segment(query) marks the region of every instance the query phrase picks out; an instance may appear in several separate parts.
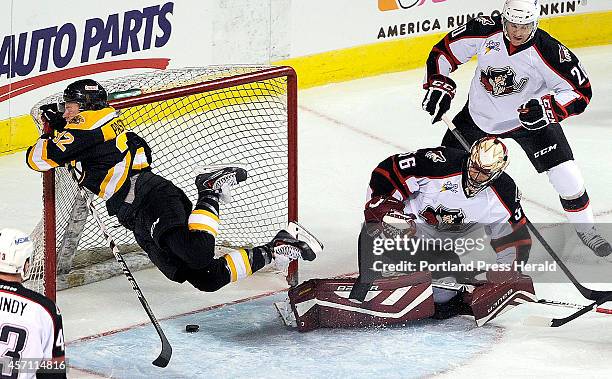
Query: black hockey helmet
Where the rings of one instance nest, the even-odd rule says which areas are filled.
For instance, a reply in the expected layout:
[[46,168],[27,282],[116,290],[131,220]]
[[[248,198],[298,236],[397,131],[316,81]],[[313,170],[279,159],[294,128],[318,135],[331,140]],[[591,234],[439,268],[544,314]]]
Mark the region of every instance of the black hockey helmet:
[[106,90],[97,82],[91,79],[83,79],[76,81],[67,86],[63,93],[63,103],[60,103],[60,111],[63,112],[64,104],[68,102],[74,102],[79,104],[80,111],[93,110],[99,110],[108,107],[107,96]]

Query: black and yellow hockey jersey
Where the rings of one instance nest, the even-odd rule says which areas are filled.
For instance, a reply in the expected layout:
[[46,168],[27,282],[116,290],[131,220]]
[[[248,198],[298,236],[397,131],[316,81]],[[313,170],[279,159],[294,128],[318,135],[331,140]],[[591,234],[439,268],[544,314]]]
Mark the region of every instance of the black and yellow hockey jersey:
[[32,169],[41,172],[70,163],[74,168],[79,180],[79,184],[105,200],[109,199],[122,188],[128,178],[138,172],[150,169],[151,157],[150,149],[144,140],[134,133],[127,131],[125,126],[117,111],[110,106],[101,110],[83,111],[69,121],[64,130],[56,133],[55,137],[51,138],[44,135],[32,146],[27,151],[26,155],[27,165]]

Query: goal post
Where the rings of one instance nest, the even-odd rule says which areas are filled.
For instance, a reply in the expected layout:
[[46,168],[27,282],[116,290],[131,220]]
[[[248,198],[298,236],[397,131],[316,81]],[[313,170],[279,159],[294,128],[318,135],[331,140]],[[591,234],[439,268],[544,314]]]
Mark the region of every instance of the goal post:
[[[212,66],[200,68],[173,69],[133,75],[101,82],[109,94],[109,104],[120,112],[120,117],[127,127],[144,138],[153,150],[152,171],[167,178],[184,191],[194,204],[197,197],[193,169],[196,165],[239,162],[246,164],[249,174],[247,181],[236,188],[232,203],[221,205],[221,224],[217,242],[224,247],[254,246],[268,242],[289,221],[298,221],[297,162],[297,77],[292,67],[248,66]],[[43,221],[32,234],[35,244],[35,255],[29,287],[54,298],[57,290],[83,280],[71,278],[67,273],[77,266],[81,269],[88,257],[104,255],[112,256],[93,220],[82,215],[83,199],[79,199],[76,185],[64,167],[43,173]],[[108,225],[122,252],[133,251],[138,248],[131,233],[106,214],[103,200],[95,198],[96,207],[104,216],[103,221]],[[39,105],[61,100],[61,93],[46,98],[34,106],[32,114],[41,130]],[[297,285],[297,261],[290,264],[287,280],[290,285]]]

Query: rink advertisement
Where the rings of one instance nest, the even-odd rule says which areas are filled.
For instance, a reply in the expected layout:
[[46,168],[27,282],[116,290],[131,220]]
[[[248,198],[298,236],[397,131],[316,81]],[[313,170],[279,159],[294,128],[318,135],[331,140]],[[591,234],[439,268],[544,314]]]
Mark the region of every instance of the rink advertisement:
[[[381,39],[404,37],[438,31],[449,31],[462,25],[474,18],[484,16],[494,17],[500,15],[502,2],[491,1],[487,2],[470,2],[466,3],[455,0],[420,0],[416,1],[394,0],[379,0],[378,4],[380,12],[391,11],[397,11],[386,13],[393,22],[380,25],[376,38]],[[582,0],[559,1],[547,0],[540,1],[541,9],[541,18],[547,18],[606,10],[606,6],[600,2],[589,2]]]
[[[300,88],[421,67],[430,48],[447,32],[478,16],[493,16],[499,13],[504,1],[475,0],[467,2],[456,0],[373,0],[356,2],[352,0],[322,0],[300,1],[278,0],[213,0],[209,1],[125,0],[121,2],[86,2],[14,0],[1,3],[0,12],[0,115],[0,126],[0,153],[17,150],[31,143],[36,136],[29,114],[31,106],[42,98],[62,90],[70,79],[87,76],[102,80],[147,70],[220,64],[248,63],[289,65],[297,69]],[[541,0],[541,27],[562,40],[569,47],[608,44],[612,35],[612,3],[592,0]]]
[[[487,1],[483,0],[464,2],[457,0],[378,0],[360,4],[347,0],[341,0],[330,3],[320,0],[314,0],[307,3],[293,4],[292,13],[301,15],[294,18],[292,27],[294,31],[310,30],[308,33],[293,33],[290,58],[280,62],[294,67],[298,73],[299,85],[303,88],[368,76],[414,69],[423,65],[432,46],[448,32],[479,16],[494,16],[500,13],[504,0]],[[612,2],[578,0],[540,0],[541,16],[540,27],[571,47],[577,47],[608,44],[612,39]],[[307,12],[310,6],[321,6],[327,11],[314,14]],[[318,28],[308,28],[316,24]]]

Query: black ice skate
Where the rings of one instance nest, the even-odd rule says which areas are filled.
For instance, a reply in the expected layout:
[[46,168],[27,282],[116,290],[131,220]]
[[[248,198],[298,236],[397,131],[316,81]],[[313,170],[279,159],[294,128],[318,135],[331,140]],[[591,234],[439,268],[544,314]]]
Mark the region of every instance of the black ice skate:
[[577,232],[578,235],[583,244],[590,248],[597,256],[602,257],[606,257],[612,253],[612,247],[597,231],[594,226],[588,230],[584,232]]
[[232,187],[246,180],[247,176],[247,172],[244,167],[236,166],[209,166],[204,169],[201,169],[202,173],[197,176],[195,182],[199,194],[202,195],[212,191],[218,193],[220,202],[229,203],[231,200],[231,191]]
[[303,259],[309,261],[316,259],[316,253],[321,252],[324,246],[313,235],[300,225],[294,222],[290,222],[285,230],[279,231],[269,245],[272,249],[273,254],[275,257],[284,257],[290,260]]

